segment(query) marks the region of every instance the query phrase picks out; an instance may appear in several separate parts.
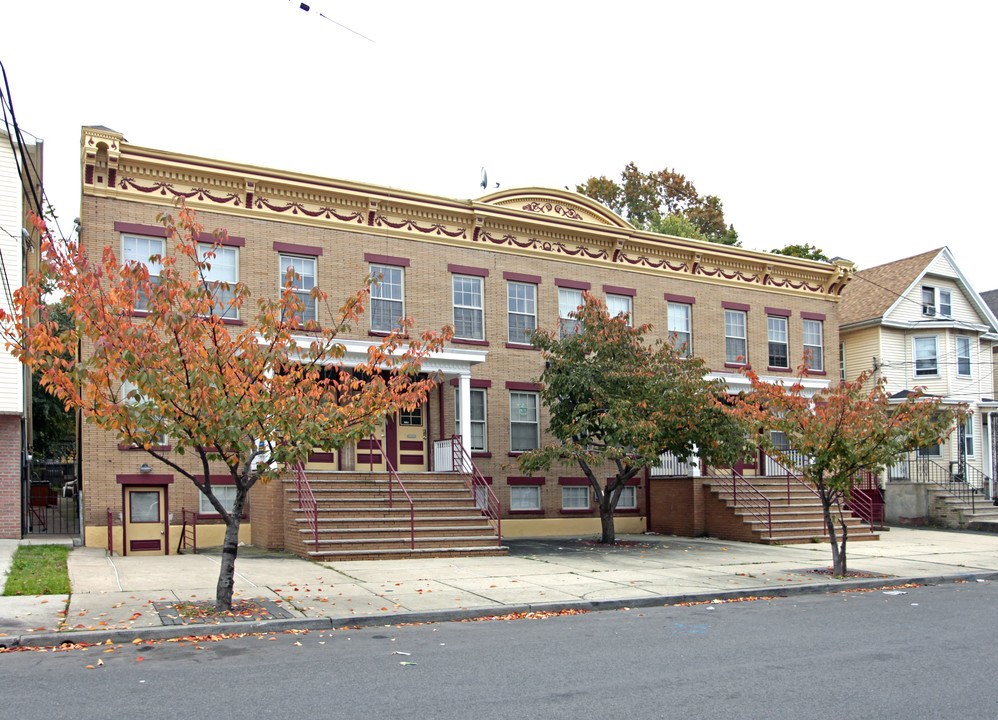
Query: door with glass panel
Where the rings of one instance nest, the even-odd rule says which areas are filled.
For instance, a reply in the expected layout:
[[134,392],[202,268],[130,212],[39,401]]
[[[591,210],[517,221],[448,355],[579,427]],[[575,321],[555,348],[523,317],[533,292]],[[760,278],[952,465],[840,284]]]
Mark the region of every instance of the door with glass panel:
[[168,554],[168,539],[166,496],[166,488],[162,486],[125,486],[124,491],[124,555],[161,555]]

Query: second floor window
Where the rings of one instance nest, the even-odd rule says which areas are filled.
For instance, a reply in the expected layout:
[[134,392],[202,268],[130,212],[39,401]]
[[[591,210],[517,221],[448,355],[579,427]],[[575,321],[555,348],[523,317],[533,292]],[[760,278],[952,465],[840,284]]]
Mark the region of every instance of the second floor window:
[[311,290],[315,287],[316,267],[316,261],[314,257],[307,257],[287,255],[280,255],[281,283],[282,291],[286,280],[289,269],[294,271],[294,276],[292,280],[292,290],[303,306],[301,322],[304,323],[317,320],[316,301],[311,295]]
[[205,269],[203,273],[206,287],[213,295],[215,307],[214,313],[224,318],[234,319],[238,318],[238,310],[230,304],[234,297],[234,286],[238,281],[238,248],[232,247],[215,246],[208,243],[198,243],[199,256],[204,260],[206,253],[214,256],[206,259],[210,267]]
[[539,442],[538,394],[534,392],[510,392],[510,446],[511,452],[523,452],[538,448]]
[[[158,260],[152,260],[153,257],[163,257],[165,245],[164,239],[130,235],[123,235],[122,240],[122,255],[121,259],[123,263],[133,263],[145,265],[149,274],[149,279],[152,284],[158,284],[162,266]],[[148,310],[148,301],[145,295],[140,291],[137,295],[135,301],[135,310],[144,311]]]
[[484,340],[483,281],[482,277],[462,275],[452,275],[453,293],[453,314],[455,330],[455,337],[465,339]]
[[508,301],[508,342],[516,344],[529,345],[530,341],[529,337],[536,327],[536,294],[537,286],[533,284],[509,281],[507,285]]
[[787,317],[768,316],[768,338],[769,366],[779,368],[789,368],[788,337]]
[[970,338],[965,336],[956,336],[956,345],[957,375],[968,377],[971,375],[971,345]]
[[671,344],[684,356],[688,357],[692,354],[691,329],[691,305],[683,303],[669,302],[667,311],[668,330]]
[[748,362],[747,351],[746,312],[737,310],[725,310],[725,362],[733,364],[744,364]]
[[632,297],[625,295],[607,294],[606,299],[606,303],[608,314],[611,318],[620,315],[624,315],[627,319],[627,325],[633,325]]
[[937,339],[934,335],[927,337],[918,337],[914,339],[915,371],[915,377],[930,376],[934,376],[938,375],[938,360]]
[[372,281],[370,300],[371,306],[371,330],[377,332],[392,332],[400,327],[400,321],[404,314],[404,273],[402,267],[387,265],[372,264],[370,268]]
[[561,287],[559,290],[559,327],[560,337],[564,338],[582,331],[582,323],[575,318],[569,317],[570,313],[574,313],[583,302],[581,290]]
[[807,359],[809,369],[815,371],[823,371],[823,323],[819,320],[811,320],[805,319],[803,322],[803,339],[805,355]]

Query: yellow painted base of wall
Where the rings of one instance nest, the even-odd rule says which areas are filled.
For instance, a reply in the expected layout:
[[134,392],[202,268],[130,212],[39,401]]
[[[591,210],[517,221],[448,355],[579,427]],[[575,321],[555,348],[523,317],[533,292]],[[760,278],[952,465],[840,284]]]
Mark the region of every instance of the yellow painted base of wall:
[[[199,548],[219,547],[223,544],[225,525],[207,525],[197,527],[197,543]],[[84,532],[84,544],[88,547],[99,547],[107,549],[107,526],[86,526]],[[180,541],[181,526],[171,525],[169,530],[170,542],[170,547],[167,554],[175,554]],[[115,555],[122,555],[122,529],[119,525],[112,528]],[[251,534],[251,523],[241,523],[239,537],[240,542],[244,544],[250,544]]]
[[[599,518],[581,518],[503,519],[501,529],[504,537],[529,537],[575,535],[601,535],[601,527]],[[616,534],[639,534],[646,532],[646,517],[642,516],[618,516],[613,519]]]

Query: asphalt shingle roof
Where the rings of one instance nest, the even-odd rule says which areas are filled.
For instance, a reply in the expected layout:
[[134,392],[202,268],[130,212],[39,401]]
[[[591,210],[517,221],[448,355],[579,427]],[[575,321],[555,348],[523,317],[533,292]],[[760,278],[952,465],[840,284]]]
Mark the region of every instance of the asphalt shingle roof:
[[944,248],[938,248],[917,255],[856,272],[843,291],[839,308],[839,321],[841,326],[882,318],[895,301],[900,297]]

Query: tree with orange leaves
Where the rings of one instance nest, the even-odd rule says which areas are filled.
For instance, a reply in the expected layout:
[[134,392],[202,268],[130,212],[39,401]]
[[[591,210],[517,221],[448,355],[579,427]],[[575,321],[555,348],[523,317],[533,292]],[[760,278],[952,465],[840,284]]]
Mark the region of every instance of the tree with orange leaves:
[[[751,368],[744,371],[752,386],[752,392],[733,399],[729,411],[744,424],[761,429],[757,439],[759,446],[786,467],[795,471],[819,493],[831,545],[834,575],[843,577],[847,571],[846,548],[848,535],[845,508],[861,472],[881,473],[903,454],[919,447],[928,447],[942,441],[966,412],[963,407],[943,407],[940,398],[926,396],[919,387],[902,402],[892,402],[886,391],[886,378],[868,384],[872,374],[869,370],[852,382],[841,382],[810,397],[805,395],[802,381],[807,375],[807,364],[800,367],[796,381],[789,385],[762,381]],[[773,444],[770,431],[783,432],[788,443],[782,447]],[[836,519],[841,535],[837,538]]]
[[[248,492],[258,482],[274,479],[282,467],[304,461],[314,449],[334,450],[368,435],[383,415],[420,406],[436,380],[418,376],[422,360],[452,336],[450,327],[408,338],[413,321],[404,318],[399,329],[370,348],[365,362],[350,368],[343,366],[344,346],[338,339],[362,314],[373,278],[335,313],[329,306],[327,295],[315,287],[309,295],[316,308],[327,313],[321,326],[314,320],[302,323],[305,307],[295,288],[296,275],[289,269],[280,298],[258,298],[256,318],[232,333],[222,318],[245,307],[250,293],[243,283],[219,283],[205,279],[225,231],[217,231],[214,245],[206,245],[194,212],[181,205],[176,216],[160,216],[175,252],[149,261],[160,267],[157,278],[144,263],[121,263],[109,247],[99,260],[91,259],[79,244],[56,242],[43,232],[41,265],[16,293],[14,314],[0,312],[1,329],[12,353],[39,375],[42,385],[71,409],[81,410],[85,420],[114,433],[121,442],[140,447],[159,462],[193,482],[226,523],[216,595],[216,608],[230,610],[240,522]],[[71,320],[69,329],[54,322],[42,300],[45,292],[55,287]],[[236,489],[231,509],[217,498],[210,478],[223,467]],[[172,453],[161,451],[163,435],[170,439]],[[187,454],[196,456],[193,464],[178,457]]]

